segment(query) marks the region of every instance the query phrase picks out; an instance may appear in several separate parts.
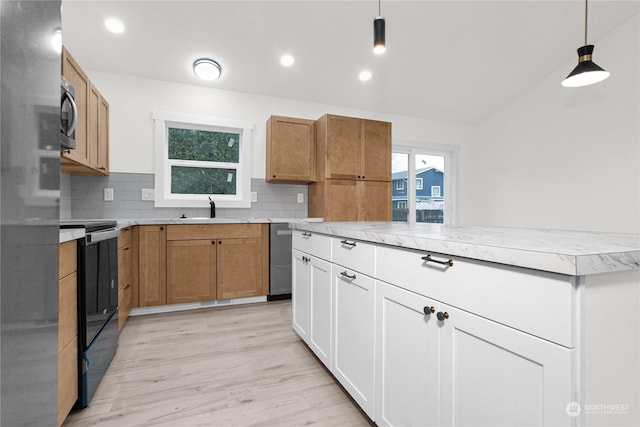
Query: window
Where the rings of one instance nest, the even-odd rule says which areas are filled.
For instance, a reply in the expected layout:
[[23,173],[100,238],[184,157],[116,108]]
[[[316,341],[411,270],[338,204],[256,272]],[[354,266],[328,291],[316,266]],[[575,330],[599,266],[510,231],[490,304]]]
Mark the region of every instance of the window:
[[397,204],[397,208],[400,209],[406,209],[407,207],[407,202],[405,201],[398,201]]
[[155,127],[156,166],[155,175],[155,206],[164,207],[208,207],[209,197],[220,207],[250,207],[250,171],[252,124],[244,122],[239,122],[171,113],[154,113]]
[[399,190],[404,190],[405,186],[404,184],[404,180],[401,179],[396,181],[396,189]]
[[[392,207],[393,221],[405,221],[411,223],[420,222],[456,224],[456,198],[458,155],[459,147],[454,145],[434,144],[412,141],[407,141],[405,146],[398,142],[394,141],[392,156],[392,175],[398,176],[416,177],[406,181],[406,196],[392,198]],[[423,190],[424,186],[431,191],[430,195]],[[403,201],[407,208],[401,208]]]

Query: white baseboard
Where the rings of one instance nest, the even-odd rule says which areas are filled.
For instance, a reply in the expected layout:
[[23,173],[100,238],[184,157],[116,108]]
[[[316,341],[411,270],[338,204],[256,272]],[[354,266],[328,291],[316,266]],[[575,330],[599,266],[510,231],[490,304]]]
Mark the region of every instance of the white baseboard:
[[190,303],[162,305],[145,307],[132,308],[128,316],[134,316],[152,314],[173,312],[190,310],[206,308],[210,308],[235,305],[263,302],[267,301],[267,296],[256,296],[252,297],[239,298],[231,299],[206,301]]

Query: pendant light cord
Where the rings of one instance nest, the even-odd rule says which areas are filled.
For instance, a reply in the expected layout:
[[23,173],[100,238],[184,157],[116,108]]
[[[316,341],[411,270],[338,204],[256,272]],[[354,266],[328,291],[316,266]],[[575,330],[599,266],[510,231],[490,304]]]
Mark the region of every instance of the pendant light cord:
[[585,0],[585,26],[584,41],[584,45],[587,45],[587,34],[588,16],[588,0]]
[[381,0],[379,0],[379,11],[378,16],[381,16]]

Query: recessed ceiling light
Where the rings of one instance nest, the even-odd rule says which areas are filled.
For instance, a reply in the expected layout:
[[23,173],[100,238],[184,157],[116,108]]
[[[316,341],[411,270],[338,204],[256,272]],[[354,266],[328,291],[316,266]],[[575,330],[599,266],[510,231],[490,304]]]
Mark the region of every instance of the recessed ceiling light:
[[371,79],[372,75],[373,74],[369,71],[365,70],[359,74],[359,79],[362,81],[367,81]]
[[211,59],[207,58],[201,58],[194,61],[193,65],[193,69],[196,76],[203,80],[209,81],[216,80],[221,77],[221,67],[219,63]]
[[119,20],[115,18],[109,18],[105,21],[105,25],[107,29],[113,33],[118,34],[120,34],[124,32],[124,24]]
[[62,39],[61,30],[57,29],[54,33],[51,40],[52,46],[55,52],[60,54],[62,51]]
[[293,65],[295,61],[295,60],[293,56],[289,54],[285,54],[280,58],[280,62],[283,66],[288,67]]

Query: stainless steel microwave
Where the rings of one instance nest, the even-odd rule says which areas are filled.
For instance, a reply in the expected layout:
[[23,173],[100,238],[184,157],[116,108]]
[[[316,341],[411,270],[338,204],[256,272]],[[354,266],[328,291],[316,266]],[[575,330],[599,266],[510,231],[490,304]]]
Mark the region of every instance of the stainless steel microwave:
[[61,150],[76,149],[75,132],[78,116],[78,110],[75,101],[75,89],[65,78],[61,76],[61,116],[60,139]]

